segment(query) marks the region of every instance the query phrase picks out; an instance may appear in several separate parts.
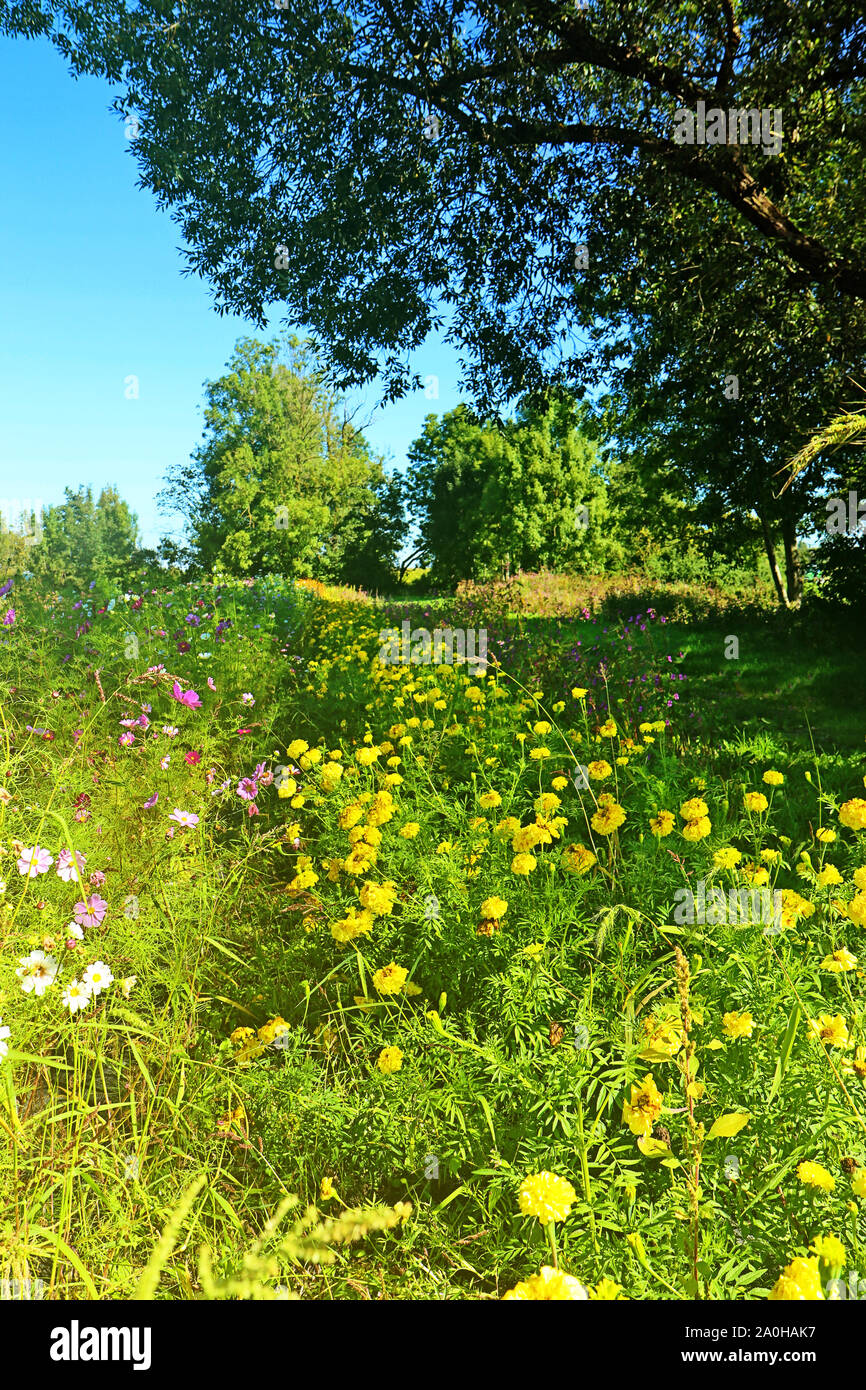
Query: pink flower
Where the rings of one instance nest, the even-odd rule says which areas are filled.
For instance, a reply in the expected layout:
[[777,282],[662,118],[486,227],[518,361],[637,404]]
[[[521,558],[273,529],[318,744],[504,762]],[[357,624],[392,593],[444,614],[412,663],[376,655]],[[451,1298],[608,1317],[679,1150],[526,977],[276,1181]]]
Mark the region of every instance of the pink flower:
[[170,762],[171,755],[167,753],[160,761],[160,766],[162,770],[167,770]]
[[148,729],[150,722],[148,718],[146,713],[142,713],[138,718],[137,722],[144,730]]
[[86,900],[75,904],[73,911],[73,917],[77,924],[83,927],[93,924],[98,925],[104,920],[108,907],[108,903],[96,894],[92,894]]
[[169,819],[175,821],[181,826],[185,828],[193,828],[198,825],[199,821],[198,815],[175,808],[174,812],[170,815]]
[[216,686],[214,681],[212,677],[208,676],[207,679],[207,684],[210,690],[216,692]]
[[200,698],[194,690],[190,689],[185,692],[182,691],[178,681],[174,681],[172,691],[173,697],[188,708],[195,709],[200,708],[202,703]]
[[106,882],[106,875],[101,871],[94,871],[89,878],[91,885],[95,887],[100,887]]
[[268,770],[265,763],[259,763],[256,767],[253,775],[258,782],[264,786],[268,786],[274,781],[273,773]]
[[131,746],[135,741],[135,736],[131,731],[127,731],[119,736],[118,742],[119,746]]
[[89,820],[91,813],[87,808],[81,807],[75,811],[74,816],[75,822],[83,823]]
[[258,784],[254,778],[246,777],[239,782],[237,789],[237,794],[244,799],[252,802],[257,794],[258,788]]
[[80,874],[86,864],[86,858],[81,852],[75,852],[74,858],[68,849],[64,848],[59,851],[56,872],[63,882],[80,881]]
[[251,707],[255,705],[255,700],[251,692],[246,692],[241,695],[242,704]]
[[201,754],[196,751],[188,751],[185,755],[185,761],[188,765],[193,766],[197,765],[201,760]]
[[155,792],[152,796],[147,799],[143,805],[143,809],[149,809],[156,805],[159,793]]
[[14,624],[16,617],[15,608],[10,608],[6,613],[1,623],[5,626],[10,627]]
[[18,871],[22,875],[32,878],[48,871],[54,860],[47,850],[35,845],[32,849],[24,848],[21,853],[17,862]]
[[247,807],[247,812],[248,816],[254,816],[260,814],[259,809],[255,803],[251,801]]

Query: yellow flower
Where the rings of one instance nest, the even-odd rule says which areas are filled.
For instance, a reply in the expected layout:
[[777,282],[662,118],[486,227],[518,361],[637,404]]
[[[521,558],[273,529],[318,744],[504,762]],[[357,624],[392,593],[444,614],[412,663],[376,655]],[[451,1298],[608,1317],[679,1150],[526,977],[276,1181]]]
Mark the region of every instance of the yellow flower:
[[762,813],[767,809],[769,803],[767,799],[762,793],[750,791],[743,795],[744,806],[749,812]]
[[572,1301],[587,1299],[587,1291],[576,1278],[560,1270],[545,1266],[541,1268],[540,1274],[531,1276],[528,1280],[519,1282],[514,1288],[503,1295],[503,1301]]
[[645,1061],[659,1060],[658,1054],[668,1057],[674,1056],[682,1046],[684,1041],[684,1033],[680,1019],[674,1018],[658,1020],[650,1014],[644,1021],[643,1026],[645,1047],[639,1058]]
[[376,884],[368,881],[363,886],[360,893],[361,905],[375,915],[384,916],[391,914],[396,898],[397,889],[395,882],[387,881],[381,884]]
[[847,972],[855,968],[857,963],[857,958],[845,947],[841,947],[828,956],[822,961],[820,969],[833,973]]
[[546,1171],[524,1178],[517,1195],[522,1214],[536,1217],[542,1225],[546,1225],[552,1221],[564,1221],[568,1216],[572,1205],[577,1199],[575,1191],[569,1181]]
[[546,747],[544,746],[530,750],[530,759],[538,761],[546,759],[551,756],[550,750]]
[[564,847],[563,852],[563,866],[567,871],[581,876],[586,874],[597,862],[595,854],[581,844],[575,844]]
[[762,779],[765,784],[772,786],[782,785],[784,782],[784,775],[778,771],[772,770],[768,770],[764,772]]
[[740,862],[742,858],[741,852],[733,847],[725,847],[716,851],[713,858],[714,866],[720,869],[728,869],[736,867]]
[[817,1020],[809,1019],[810,1032],[813,1036],[830,1046],[845,1048],[850,1046],[848,1032],[845,1020],[842,1015],[836,1015],[820,1014]]
[[274,1019],[270,1020],[258,1030],[258,1039],[267,1045],[272,1044],[277,1037],[286,1035],[289,1031],[289,1025],[278,1015]]
[[618,1284],[614,1281],[605,1276],[598,1283],[595,1287],[589,1289],[589,1299],[597,1301],[626,1301]]
[[380,751],[378,747],[365,747],[357,750],[355,754],[355,760],[361,767],[369,767],[377,760],[380,755]]
[[769,1301],[812,1301],[823,1300],[820,1278],[818,1257],[809,1259],[797,1258],[790,1263],[779,1278],[768,1296]]
[[855,798],[844,803],[839,809],[839,821],[848,828],[859,830],[866,830],[866,800]]
[[492,790],[480,795],[479,803],[483,809],[491,809],[501,805],[501,797],[498,792]]
[[834,865],[826,865],[817,876],[817,884],[821,887],[828,887],[837,885],[843,881],[842,876]]
[[675,821],[674,814],[666,810],[660,810],[656,816],[650,819],[650,825],[651,833],[657,838],[661,838],[668,835],[672,832]]
[[836,840],[837,836],[835,831],[826,827],[818,829],[815,833],[815,838],[818,842],[827,844],[832,843]]
[[610,776],[612,772],[612,766],[605,760],[592,761],[588,766],[588,773],[591,778],[598,781],[603,780]]
[[845,1263],[846,1257],[845,1247],[837,1237],[833,1234],[825,1236],[817,1236],[810,1248],[819,1258],[831,1266],[840,1267]]
[[797,1166],[797,1176],[804,1185],[811,1186],[827,1192],[831,1191],[835,1184],[835,1179],[828,1171],[819,1164],[811,1161],[803,1161]]
[[561,805],[561,801],[559,797],[552,793],[543,793],[535,799],[533,804],[535,811],[541,816],[547,816]]
[[301,739],[297,739],[288,745],[287,751],[287,755],[292,762],[296,762],[301,756],[309,750],[309,746],[307,742]]
[[340,815],[338,822],[340,828],[347,830],[356,825],[362,818],[364,813],[362,807],[356,803],[353,803],[343,809]]
[[528,876],[537,866],[537,859],[531,853],[519,853],[514,856],[511,865],[511,871],[516,874],[523,876]]
[[544,736],[551,732],[552,727],[550,723],[541,719],[533,725],[533,732],[538,736]]
[[528,852],[544,841],[544,834],[537,824],[531,824],[527,826],[519,828],[512,838],[512,848],[517,852]]
[[624,823],[626,813],[619,804],[612,800],[603,804],[600,799],[599,805],[591,820],[591,826],[598,834],[610,835]]
[[320,1200],[325,1201],[333,1199],[336,1195],[333,1183],[333,1179],[329,1177],[325,1177],[321,1180],[320,1187]]
[[387,995],[400,993],[408,976],[408,971],[392,962],[387,966],[380,969],[373,976],[373,985],[380,994]]
[[609,718],[599,729],[599,733],[601,736],[614,738],[617,734],[617,726],[613,719]]
[[398,832],[399,836],[405,839],[412,839],[416,837],[420,829],[420,824],[415,822],[410,821],[403,825]]
[[861,1168],[852,1179],[852,1189],[855,1195],[860,1198],[866,1198],[866,1168]]
[[681,817],[687,821],[697,821],[708,816],[708,806],[704,800],[696,797],[686,801],[681,805],[680,812]]
[[854,871],[852,876],[855,886],[862,891],[866,891],[866,867],[861,867]]
[[663,1096],[658,1090],[652,1075],[648,1072],[640,1086],[632,1084],[630,1101],[625,1102],[623,1110],[623,1121],[628,1124],[632,1133],[644,1137],[649,1136],[655,1123],[661,1115]]
[[755,1020],[749,1012],[740,1013],[736,1010],[723,1014],[723,1030],[726,1036],[731,1039],[750,1038],[755,1026]]
[[681,832],[684,839],[688,841],[697,841],[704,838],[710,834],[712,827],[709,817],[704,816],[697,819],[687,821]]
[[497,896],[492,896],[484,900],[481,905],[480,914],[482,918],[487,919],[501,920],[507,910],[508,905],[507,901]]
[[245,1043],[247,1039],[255,1035],[255,1029],[243,1026],[235,1029],[230,1035],[231,1041],[237,1045]]
[[403,1054],[401,1050],[395,1046],[388,1046],[381,1051],[377,1063],[379,1070],[384,1074],[392,1074],[398,1071],[402,1066]]
[[572,698],[579,700],[584,700],[588,692],[587,688],[574,687],[571,692]]
[[355,907],[350,907],[346,917],[331,924],[331,934],[338,943],[345,944],[355,939],[358,935],[371,933],[374,920],[373,913],[367,910],[357,913]]

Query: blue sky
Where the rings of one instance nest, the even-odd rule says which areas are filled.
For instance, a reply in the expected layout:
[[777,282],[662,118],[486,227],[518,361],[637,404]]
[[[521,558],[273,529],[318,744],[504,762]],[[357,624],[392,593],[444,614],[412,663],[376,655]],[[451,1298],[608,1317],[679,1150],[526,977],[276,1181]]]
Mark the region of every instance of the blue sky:
[[[100,79],[72,79],[63,60],[48,42],[0,39],[0,129],[0,181],[5,203],[0,229],[0,402],[0,500],[50,504],[62,501],[64,486],[115,484],[138,515],[145,544],[154,544],[161,534],[179,534],[179,519],[161,516],[154,502],[168,465],[186,459],[201,438],[203,383],[221,373],[239,336],[258,331],[247,319],[215,313],[207,283],[182,274],[181,233],[168,214],[157,212],[151,193],[136,188],[136,164],[123,125],[108,108],[116,90]],[[391,466],[401,468],[427,414],[451,409],[459,400],[457,358],[447,346],[433,338],[411,361],[421,378],[436,377],[439,383],[380,410],[375,385],[354,397],[363,420],[372,417],[366,436]]]

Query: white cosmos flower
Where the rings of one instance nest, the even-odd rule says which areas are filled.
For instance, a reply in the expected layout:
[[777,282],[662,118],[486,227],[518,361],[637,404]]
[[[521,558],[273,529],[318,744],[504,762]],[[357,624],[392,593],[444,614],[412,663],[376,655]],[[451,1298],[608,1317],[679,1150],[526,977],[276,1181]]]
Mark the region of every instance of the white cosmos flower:
[[8,1052],[8,1040],[11,1035],[11,1029],[7,1026],[2,1025],[2,1019],[0,1019],[0,1060],[4,1059]]
[[100,960],[87,967],[83,974],[82,980],[95,997],[104,989],[108,989],[114,979],[113,974],[107,965]]
[[85,981],[71,980],[62,994],[62,1005],[69,1010],[71,1014],[84,1009],[92,997],[90,988]]
[[34,992],[40,998],[54,981],[60,969],[58,961],[52,956],[41,950],[34,950],[30,955],[20,959],[20,965],[15,974],[21,979],[22,990],[26,993]]

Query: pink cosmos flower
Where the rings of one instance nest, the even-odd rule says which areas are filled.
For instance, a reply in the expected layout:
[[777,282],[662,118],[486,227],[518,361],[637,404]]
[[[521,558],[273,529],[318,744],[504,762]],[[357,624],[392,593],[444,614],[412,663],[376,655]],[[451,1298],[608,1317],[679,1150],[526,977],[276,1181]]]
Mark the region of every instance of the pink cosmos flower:
[[201,760],[201,754],[196,751],[188,751],[185,755],[185,761],[188,765],[193,766],[197,765]]
[[143,809],[149,809],[156,805],[159,793],[156,792],[143,803]]
[[244,692],[241,697],[242,703],[246,706],[251,707],[255,705],[255,700],[251,692]]
[[171,755],[167,753],[160,761],[160,766],[162,770],[166,770],[169,766]]
[[80,874],[86,864],[86,858],[81,852],[75,852],[74,858],[68,849],[64,848],[59,851],[56,872],[63,882],[80,882]]
[[253,775],[258,782],[264,786],[270,786],[274,779],[272,772],[268,770],[265,763],[259,763],[256,767]]
[[16,613],[14,608],[10,608],[6,613],[1,623],[5,626],[10,627],[14,624],[16,617]]
[[181,826],[185,828],[193,828],[198,825],[199,821],[198,815],[175,808],[174,812],[170,815],[169,819],[175,821]]
[[135,736],[129,729],[119,736],[118,743],[121,747],[133,745],[135,741]]
[[86,900],[75,904],[73,911],[74,919],[82,928],[91,924],[100,925],[106,914],[109,904],[97,894],[92,894]]
[[47,850],[34,845],[33,849],[23,848],[17,862],[18,871],[22,875],[32,878],[48,871],[54,860]]
[[90,875],[89,880],[90,884],[95,887],[100,887],[106,882],[106,875],[101,871],[95,871]]
[[257,796],[258,786],[255,778],[245,777],[238,783],[237,790],[237,794],[243,799],[251,801]]
[[254,801],[248,804],[247,808],[247,812],[248,816],[254,816],[260,814],[259,809]]
[[210,690],[214,692],[216,691],[216,686],[214,681],[212,677],[208,676],[207,679],[207,684]]
[[167,726],[162,726],[162,733],[171,738],[175,737],[178,734],[179,730],[177,726],[165,725]]
[[194,690],[190,689],[185,692],[182,691],[178,681],[174,681],[172,691],[173,697],[178,701],[191,709],[197,709],[201,707],[201,700],[198,694]]

